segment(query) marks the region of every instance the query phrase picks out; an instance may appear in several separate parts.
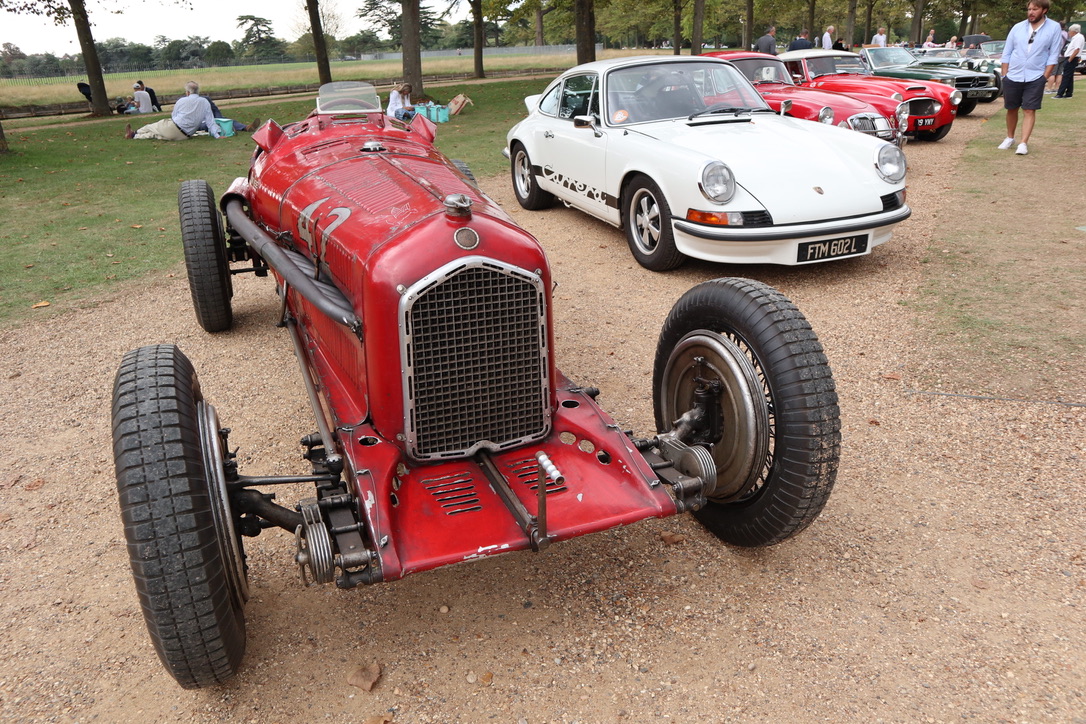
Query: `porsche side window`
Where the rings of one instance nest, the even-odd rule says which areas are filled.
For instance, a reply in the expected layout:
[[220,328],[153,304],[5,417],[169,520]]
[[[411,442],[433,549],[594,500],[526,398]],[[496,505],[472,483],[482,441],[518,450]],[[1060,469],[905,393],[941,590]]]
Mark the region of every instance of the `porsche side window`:
[[588,115],[592,96],[595,86],[595,74],[590,74],[568,77],[563,86],[561,98],[561,104],[558,115],[563,118],[571,119],[577,115]]
[[539,108],[540,112],[550,116],[554,116],[558,115],[559,103],[559,94],[561,90],[561,84],[557,84],[544,95],[539,104]]

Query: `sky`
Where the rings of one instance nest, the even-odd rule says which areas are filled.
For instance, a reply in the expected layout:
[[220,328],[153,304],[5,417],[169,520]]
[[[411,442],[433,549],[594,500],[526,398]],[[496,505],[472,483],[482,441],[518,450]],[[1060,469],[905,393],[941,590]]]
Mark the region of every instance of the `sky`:
[[[304,0],[190,0],[188,9],[174,0],[86,0],[95,40],[99,42],[116,37],[153,47],[155,37],[162,35],[172,40],[197,36],[230,42],[241,39],[242,31],[237,28],[237,16],[252,15],[270,20],[275,36],[292,42],[300,33],[295,26],[308,26]],[[57,56],[80,53],[74,25],[55,26],[50,20],[40,16],[22,15],[0,11],[0,43],[11,43],[27,54],[51,53]],[[349,36],[363,29],[362,21],[354,16],[364,0],[337,0],[335,7],[344,27],[341,36]]]

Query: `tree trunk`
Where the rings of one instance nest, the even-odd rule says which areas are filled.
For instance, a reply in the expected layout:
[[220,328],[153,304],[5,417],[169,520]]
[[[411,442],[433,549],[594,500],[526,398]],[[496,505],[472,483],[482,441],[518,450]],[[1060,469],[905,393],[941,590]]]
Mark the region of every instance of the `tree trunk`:
[[109,116],[111,112],[106,92],[102,70],[92,34],[89,18],[85,7],[84,0],[68,0],[77,34],[92,95],[92,116]]
[[703,28],[705,12],[705,0],[694,0],[691,42],[691,55],[697,55],[701,54],[703,41]]
[[318,0],[305,0],[310,21],[310,26],[320,85],[331,83],[332,79],[325,37],[321,20]]
[[846,48],[851,50],[854,43],[854,35],[857,5],[857,0],[849,0],[848,5],[848,9],[846,21],[845,38]]
[[544,15],[544,11],[541,3],[536,7],[535,14],[535,43],[537,47],[541,47],[545,45],[544,30],[544,25],[543,21]]
[[682,39],[682,0],[672,0],[673,6],[673,34],[672,38],[673,50],[673,55],[678,55],[681,53]]
[[404,80],[412,86],[412,96],[420,98],[425,95],[422,72],[421,61],[420,18],[420,0],[402,0],[402,36],[401,40],[402,56],[402,68]]
[[595,61],[595,33],[594,0],[574,0],[577,63],[581,64]]
[[0,123],[0,153],[6,153],[10,150],[3,130],[2,123]]
[[918,43],[922,42],[924,38],[923,34],[924,14],[928,0],[913,0],[913,15],[910,33],[910,38],[914,43]]
[[472,14],[473,26],[474,60],[474,77],[479,78],[485,78],[483,58],[483,52],[485,45],[483,9],[482,6],[482,0],[471,0],[470,5]]
[[872,23],[872,19],[874,3],[873,0],[867,0],[865,4],[865,23],[863,35],[860,42],[866,43],[870,41],[874,34],[874,29]]
[[815,43],[815,47],[821,47],[821,29],[815,25],[815,18],[816,0],[808,0],[808,12],[807,27],[810,32],[810,37],[813,43]]
[[753,0],[746,0],[746,9],[745,22],[743,26],[743,37],[742,41],[744,50],[751,50],[753,42],[754,8]]

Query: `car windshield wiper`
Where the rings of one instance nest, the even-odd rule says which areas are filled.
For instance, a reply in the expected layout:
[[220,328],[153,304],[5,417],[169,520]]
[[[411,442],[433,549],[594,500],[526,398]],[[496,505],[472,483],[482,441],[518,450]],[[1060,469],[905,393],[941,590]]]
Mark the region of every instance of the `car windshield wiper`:
[[708,114],[722,114],[731,113],[737,116],[742,113],[749,113],[756,109],[745,107],[729,106],[724,104],[717,104],[691,114],[688,118],[689,121],[696,117]]

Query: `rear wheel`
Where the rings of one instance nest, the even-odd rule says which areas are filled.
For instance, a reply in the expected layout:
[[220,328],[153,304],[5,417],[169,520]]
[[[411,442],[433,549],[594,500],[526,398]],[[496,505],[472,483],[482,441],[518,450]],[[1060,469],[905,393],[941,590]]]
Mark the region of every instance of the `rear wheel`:
[[835,483],[840,448],[840,420],[834,381],[820,343],[804,316],[787,298],[767,285],[746,279],[716,279],[693,287],[676,303],[663,326],[655,358],[653,385],[655,419],[658,432],[668,432],[682,415],[696,406],[698,390],[703,393],[706,385],[719,386],[718,404],[711,404],[707,415],[718,420],[716,440],[696,435],[684,442],[709,448],[718,474],[707,492],[708,503],[693,515],[719,538],[739,546],[766,546],[782,541],[807,527],[820,513]]
[[643,267],[655,271],[667,271],[680,266],[686,258],[675,247],[670,208],[666,199],[657,185],[645,176],[636,176],[628,184],[623,194],[622,218],[628,244],[634,257]]
[[210,186],[203,180],[183,181],[178,193],[178,203],[185,260],[193,303],[198,322],[208,332],[224,331],[232,327],[232,313],[231,300],[233,292],[222,221]]
[[933,131],[919,131],[915,134],[918,140],[932,142],[939,141],[947,135],[951,129],[953,123],[948,123]]
[[237,672],[245,649],[244,606],[248,593],[244,556],[227,497],[223,464],[224,444],[213,408],[203,401],[196,374],[188,358],[172,345],[142,347],[126,354],[115,379],[112,414],[114,454],[119,497],[129,557],[147,628],[162,663],[183,688],[196,688],[226,681]]
[[524,146],[519,143],[514,143],[511,150],[511,170],[513,187],[518,203],[527,210],[541,210],[547,208],[553,204],[554,199],[553,195],[539,188],[538,183],[535,177],[531,160]]

